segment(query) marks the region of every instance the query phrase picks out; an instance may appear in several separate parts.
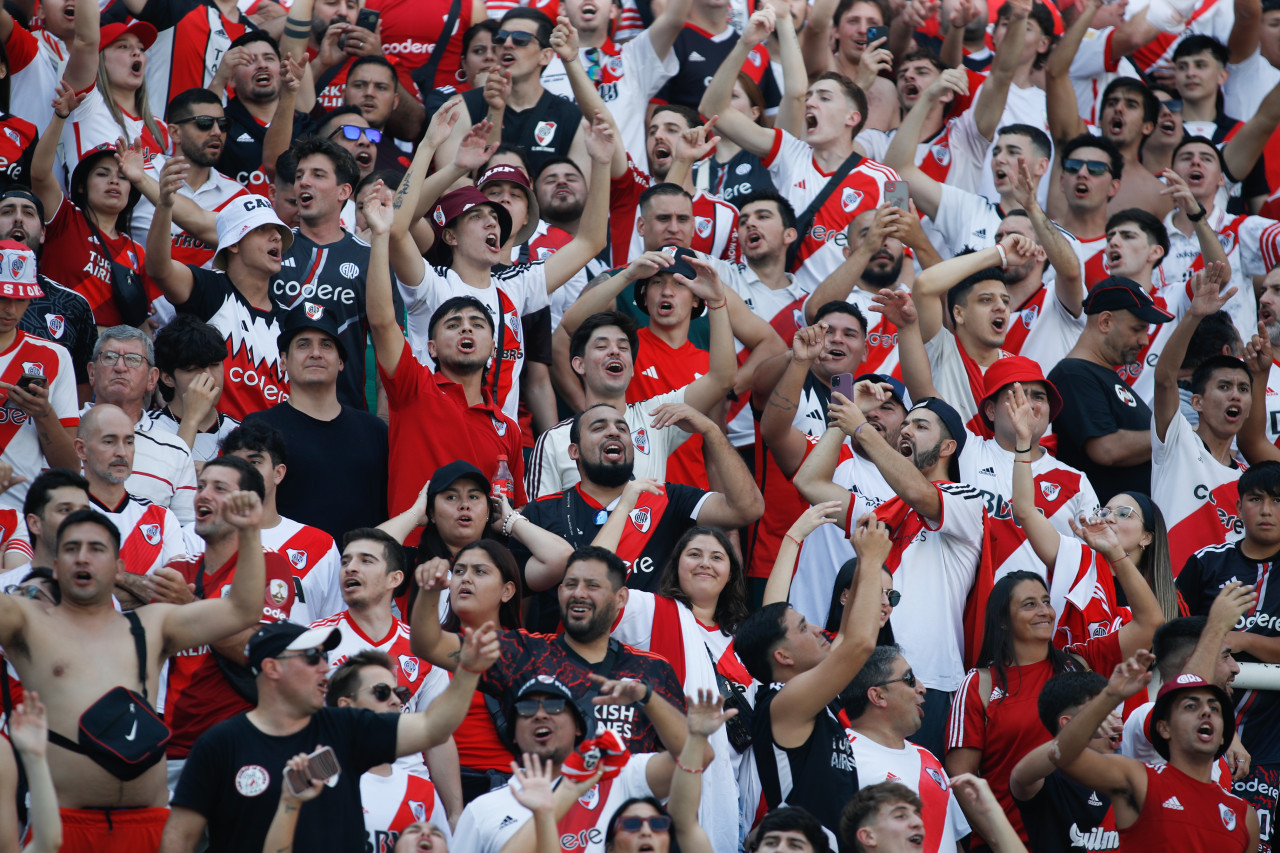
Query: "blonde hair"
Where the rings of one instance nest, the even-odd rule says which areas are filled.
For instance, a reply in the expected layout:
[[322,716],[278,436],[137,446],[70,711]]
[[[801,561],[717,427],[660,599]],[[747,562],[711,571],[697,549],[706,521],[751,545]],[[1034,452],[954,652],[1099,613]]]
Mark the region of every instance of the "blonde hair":
[[[104,58],[105,50],[99,53],[99,62],[97,78],[97,87],[114,120],[121,129],[121,134],[130,143],[135,142],[129,136],[123,113],[112,97]],[[157,145],[162,145],[165,137],[156,121],[149,104],[145,77],[134,95],[134,111],[142,120],[146,129],[150,132]]]

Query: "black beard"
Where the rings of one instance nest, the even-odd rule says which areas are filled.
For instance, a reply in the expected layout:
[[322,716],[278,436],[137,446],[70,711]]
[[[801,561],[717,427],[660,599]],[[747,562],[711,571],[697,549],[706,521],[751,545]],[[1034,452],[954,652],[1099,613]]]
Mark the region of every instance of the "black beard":
[[591,642],[609,634],[616,614],[612,612],[604,613],[598,611],[586,624],[571,623],[562,612],[562,621],[566,635],[578,642],[587,643]]
[[616,488],[622,486],[632,478],[634,462],[630,461],[618,463],[591,462],[584,457],[580,457],[579,461],[584,479],[592,483],[605,488]]
[[868,265],[864,270],[861,277],[864,282],[876,288],[891,288],[898,283],[903,264],[903,258],[899,257],[893,266],[883,271],[879,271]]
[[540,205],[542,218],[550,224],[562,227],[565,224],[569,224],[580,220],[586,203],[575,199],[564,202],[550,202]]
[[205,149],[201,147],[193,151],[189,151],[183,147],[182,153],[192,165],[202,168],[210,168],[214,167],[218,164],[220,157],[211,158],[205,153]]

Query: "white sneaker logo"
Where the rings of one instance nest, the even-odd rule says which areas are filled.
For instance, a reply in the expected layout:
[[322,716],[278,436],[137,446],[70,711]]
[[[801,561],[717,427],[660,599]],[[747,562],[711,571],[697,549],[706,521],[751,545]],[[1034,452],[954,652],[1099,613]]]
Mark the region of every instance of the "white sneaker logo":
[[1184,808],[1178,800],[1176,796],[1172,796],[1163,803],[1163,807],[1172,810],[1184,810]]
[[135,739],[137,730],[137,721],[135,720],[132,727],[130,733],[124,738],[128,741],[132,741]]

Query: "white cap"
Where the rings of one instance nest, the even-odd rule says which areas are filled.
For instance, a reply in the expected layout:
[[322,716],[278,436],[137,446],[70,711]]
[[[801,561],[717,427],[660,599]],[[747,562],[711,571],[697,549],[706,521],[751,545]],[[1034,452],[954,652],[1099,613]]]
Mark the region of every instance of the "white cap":
[[288,249],[293,239],[292,231],[279,219],[268,199],[255,194],[248,194],[236,198],[217,214],[218,246],[212,262],[213,268],[225,271],[227,266],[226,250],[241,241],[247,234],[263,225],[275,225],[280,232],[283,240],[282,251]]
[[37,262],[35,254],[24,244],[11,240],[0,241],[0,297],[16,299],[30,299],[44,296],[44,292],[37,280]]

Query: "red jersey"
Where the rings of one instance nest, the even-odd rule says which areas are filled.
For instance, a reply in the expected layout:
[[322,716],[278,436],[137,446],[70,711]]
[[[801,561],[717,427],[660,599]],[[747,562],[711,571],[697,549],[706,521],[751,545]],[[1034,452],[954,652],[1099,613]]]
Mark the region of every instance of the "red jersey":
[[41,273],[85,296],[100,327],[118,325],[123,321],[112,297],[111,260],[135,271],[144,284],[149,303],[154,303],[163,294],[146,273],[144,266],[145,252],[142,245],[124,233],[112,238],[101,235],[111,258],[104,257],[102,245],[95,237],[81,209],[65,198],[45,228],[45,242],[41,260]]
[[1248,803],[1212,783],[1197,781],[1169,764],[1149,765],[1145,766],[1147,778],[1147,791],[1138,819],[1128,827],[1119,829],[1122,850],[1177,850],[1183,853],[1234,853],[1248,849],[1249,837],[1247,822]]
[[[633,378],[627,390],[626,403],[636,403],[684,387],[709,372],[709,353],[688,341],[680,348],[672,348],[648,328],[638,330],[639,347],[637,352]],[[709,488],[703,452],[703,443],[700,435],[693,435],[668,458],[667,480],[697,486],[704,489]]]
[[[163,700],[163,714],[173,734],[166,751],[169,758],[185,758],[198,736],[217,723],[255,707],[238,694],[223,674],[208,645],[180,651],[169,660]],[[287,561],[275,551],[264,551],[266,563],[266,578],[262,622],[286,620],[293,601],[292,579]],[[172,562],[167,566],[180,572],[188,583],[195,583],[204,600],[218,599],[229,593],[237,561],[236,555],[212,575],[204,572],[204,557],[200,556]]]
[[[328,111],[344,106],[344,93],[349,72],[355,57],[351,57],[335,69],[331,68],[319,75],[318,82],[324,85],[317,93],[316,105]],[[389,55],[385,57],[394,69],[402,92],[406,92],[421,101],[418,88],[403,63],[396,58]],[[314,59],[317,53],[308,46],[307,50],[308,60]],[[390,49],[384,40],[384,51]]]
[[[491,478],[496,474],[499,455],[507,456],[515,482],[516,506],[525,504],[523,448],[518,425],[491,401],[469,407],[462,388],[419,362],[405,339],[395,376],[390,376],[379,363],[378,373],[387,394],[390,411],[390,438],[391,454],[388,501],[392,514],[402,512],[413,504],[422,486],[439,466],[460,459],[470,462]],[[405,544],[416,544],[422,533],[417,528]]]
[[453,733],[453,738],[458,751],[460,765],[474,770],[497,770],[510,773],[511,753],[500,739],[493,716],[488,709],[485,692],[474,691],[464,720]]
[[[628,171],[620,177],[611,179],[610,204],[610,234],[612,249],[612,261],[615,266],[625,266],[629,260],[642,252],[642,244],[636,229],[636,221],[639,216],[639,198],[644,191],[655,184],[653,177],[637,167],[628,154]],[[740,253],[737,232],[738,208],[697,189],[693,197],[694,228],[690,248],[698,252],[732,262],[738,262]]]
[[[390,59],[398,59],[410,73],[426,63],[440,38],[451,5],[449,0],[369,0],[367,8],[381,12],[382,41],[383,53]],[[473,23],[471,2],[464,0],[460,5],[460,12],[451,37],[445,43],[443,56],[436,69],[434,87],[453,84],[462,58],[461,36]]]

